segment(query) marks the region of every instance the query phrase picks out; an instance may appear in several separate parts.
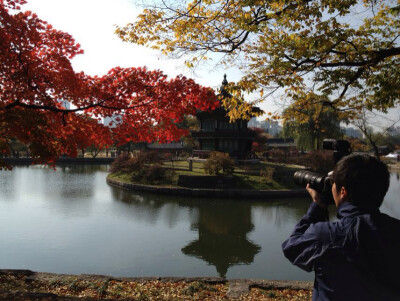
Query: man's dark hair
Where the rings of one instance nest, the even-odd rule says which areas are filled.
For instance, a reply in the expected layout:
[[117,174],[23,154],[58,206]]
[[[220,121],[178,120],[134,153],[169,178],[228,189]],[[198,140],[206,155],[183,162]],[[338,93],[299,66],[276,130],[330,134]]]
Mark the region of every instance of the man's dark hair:
[[368,208],[379,208],[389,187],[390,175],[386,165],[374,157],[363,155],[352,155],[342,158],[336,165],[333,172],[332,178],[338,192],[340,191],[341,187],[345,187],[348,193],[349,201],[356,206]]

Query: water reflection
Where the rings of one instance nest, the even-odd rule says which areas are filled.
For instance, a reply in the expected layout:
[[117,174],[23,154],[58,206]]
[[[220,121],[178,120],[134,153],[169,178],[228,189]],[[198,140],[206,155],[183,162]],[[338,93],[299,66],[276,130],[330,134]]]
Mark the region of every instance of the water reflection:
[[295,224],[304,216],[308,209],[311,201],[309,198],[291,198],[289,199],[280,199],[276,201],[265,202],[255,201],[252,204],[252,208],[260,215],[275,229],[279,229],[286,228],[288,224]]
[[83,165],[75,164],[77,165],[63,164],[57,164],[56,169],[60,169],[61,171],[66,172],[70,174],[91,174],[101,172],[107,172],[109,168],[109,165],[95,165],[89,164]]
[[[131,218],[140,218],[153,223],[159,219],[160,212],[166,212],[167,223],[171,228],[179,219],[180,210],[179,207],[185,207],[189,208],[190,229],[198,233],[198,239],[192,241],[181,249],[183,254],[199,258],[211,265],[215,266],[219,276],[225,277],[229,267],[238,264],[251,264],[254,260],[255,255],[261,251],[260,246],[254,243],[247,238],[247,234],[253,230],[254,226],[252,222],[251,206],[250,203],[230,201],[195,199],[180,198],[141,193],[130,192],[116,188],[112,188],[112,193],[115,200],[121,201],[129,206],[123,210]],[[166,207],[168,210],[161,210]]]
[[95,176],[99,174],[103,175],[108,169],[108,165],[58,165],[54,167],[42,165],[24,166],[16,166],[11,172],[2,172],[0,178],[1,190],[0,195],[0,199],[11,200],[28,200],[32,203],[46,203],[47,208],[66,217],[77,216],[87,216],[90,212],[90,208],[95,195],[99,189],[98,184],[95,180],[100,180],[104,187],[106,187],[103,176],[99,179]]
[[[182,206],[172,198],[158,195],[142,193],[136,193],[120,189],[121,188],[111,187],[111,193],[114,201],[122,202],[122,205],[118,211],[121,217],[128,219],[132,219],[154,225],[160,219],[167,223],[168,227],[172,228],[180,218],[178,215],[183,212],[178,208]],[[159,217],[163,214],[163,218]]]
[[221,202],[204,205],[204,201],[198,208],[199,213],[197,221],[192,222],[191,228],[198,231],[198,239],[191,242],[181,250],[185,255],[194,256],[203,260],[209,264],[215,266],[220,277],[225,277],[229,267],[234,265],[243,264],[251,264],[254,260],[255,255],[260,252],[261,247],[248,239],[247,234],[253,230],[254,226],[251,219],[251,206],[247,203],[240,203],[230,209],[229,203]]

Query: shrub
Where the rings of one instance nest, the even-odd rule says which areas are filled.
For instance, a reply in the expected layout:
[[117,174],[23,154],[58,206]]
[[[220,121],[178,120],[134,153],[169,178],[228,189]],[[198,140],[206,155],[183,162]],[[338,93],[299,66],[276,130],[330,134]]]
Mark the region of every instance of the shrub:
[[162,157],[155,151],[143,150],[138,151],[140,152],[135,153],[134,157],[139,161],[145,164],[161,163],[162,159]]
[[124,153],[117,157],[111,165],[110,172],[114,173],[118,172],[131,174],[132,180],[134,181],[146,183],[151,184],[155,184],[163,182],[172,182],[174,174],[173,170],[169,170],[162,167],[160,163],[162,160],[158,153],[150,151],[139,151],[133,155],[126,153]]
[[168,182],[172,183],[172,179],[174,174],[175,173],[171,170],[163,168],[160,164],[156,163],[156,164],[149,165],[137,170],[136,171],[133,175],[132,178],[133,181],[137,181],[142,182],[148,184],[156,184]]
[[244,174],[246,175],[250,175],[251,173],[251,168],[248,166],[244,166],[243,169]]
[[264,178],[265,178],[266,182],[269,183],[273,180],[274,172],[275,172],[275,168],[269,167],[264,168],[266,169],[261,169],[260,172],[260,176]]
[[149,183],[156,183],[162,181],[165,177],[166,173],[166,169],[162,168],[161,165],[157,164],[154,164],[145,169],[144,174],[144,180]]
[[203,165],[205,172],[211,175],[218,175],[222,169],[223,174],[232,174],[234,170],[234,160],[229,157],[229,154],[220,152],[211,152],[209,157]]
[[113,161],[111,165],[110,170],[111,173],[120,172],[125,172],[127,169],[127,165],[129,165],[129,162],[132,158],[130,154],[125,152],[120,155]]
[[288,156],[289,156],[288,152],[283,150],[277,149],[269,152],[272,159],[272,161],[282,163],[287,163]]
[[160,163],[161,159],[157,152],[149,151],[142,150],[133,154],[130,153],[123,153],[118,157],[114,161],[111,165],[110,170],[111,173],[120,172],[124,173],[128,173],[145,168],[146,164]]
[[320,150],[318,151],[314,151],[307,154],[303,156],[298,157],[292,160],[293,163],[305,166],[316,172],[323,174],[325,174],[334,169],[333,155],[332,151],[326,150]]

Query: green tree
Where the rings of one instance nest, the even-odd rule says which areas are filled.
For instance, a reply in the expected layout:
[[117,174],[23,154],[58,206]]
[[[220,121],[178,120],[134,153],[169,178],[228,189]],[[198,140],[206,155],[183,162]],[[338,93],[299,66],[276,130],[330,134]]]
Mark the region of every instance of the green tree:
[[[153,0],[134,22],[123,27],[117,28],[117,33],[123,40],[157,49],[172,57],[185,57],[187,66],[194,67],[200,62],[214,58],[212,52],[224,55],[217,61],[229,65],[236,63],[242,70],[244,75],[238,83],[230,86],[232,107],[239,105],[242,112],[248,111],[248,105],[242,101],[242,93],[259,91],[261,101],[280,88],[286,87],[285,93],[288,97],[292,97],[295,104],[300,106],[309,101],[309,97],[316,94],[329,96],[328,104],[349,118],[354,118],[361,108],[376,109],[384,112],[399,103],[400,95],[400,48],[399,44],[400,18],[400,2],[395,0],[270,0],[223,0],[159,1]],[[230,113],[235,115],[238,111],[234,110]]]
[[286,109],[283,113],[284,118],[283,127],[283,134],[285,138],[291,137],[295,138],[297,146],[300,150],[319,150],[323,140],[327,138],[342,138],[343,134],[340,128],[340,120],[336,111],[330,107],[323,106],[322,104],[318,110],[312,105],[303,107],[299,107],[294,104]]
[[185,115],[183,120],[181,124],[180,123],[180,128],[192,130],[199,130],[200,128],[200,123],[198,119],[194,116],[190,115]]
[[187,149],[187,151],[191,152],[191,151],[197,144],[196,140],[193,138],[191,133],[192,131],[196,131],[200,129],[200,123],[196,116],[190,115],[185,115],[183,120],[180,124],[179,126],[180,128],[189,130],[189,133],[181,138],[182,141],[183,139],[184,144]]

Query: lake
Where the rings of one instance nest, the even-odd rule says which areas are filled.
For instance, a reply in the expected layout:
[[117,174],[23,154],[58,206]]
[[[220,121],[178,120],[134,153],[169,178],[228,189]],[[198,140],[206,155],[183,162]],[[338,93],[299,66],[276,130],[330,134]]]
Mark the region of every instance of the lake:
[[[126,191],[106,185],[107,165],[77,165],[73,166],[57,166],[56,170],[42,166],[16,167],[11,171],[0,171],[0,269],[28,269],[41,272],[80,274],[98,274],[135,277],[148,276],[180,276],[184,277],[205,276],[219,276],[229,278],[245,278],[283,280],[313,280],[313,275],[291,265],[284,257],[281,251],[281,244],[290,234],[294,226],[306,211],[310,203],[310,199],[287,199],[264,202],[252,200],[191,199]],[[400,207],[399,200],[400,190],[399,173],[392,173],[390,190],[380,210],[400,219]],[[335,210],[331,208],[331,217],[335,217]]]

